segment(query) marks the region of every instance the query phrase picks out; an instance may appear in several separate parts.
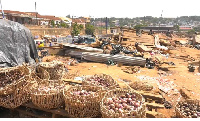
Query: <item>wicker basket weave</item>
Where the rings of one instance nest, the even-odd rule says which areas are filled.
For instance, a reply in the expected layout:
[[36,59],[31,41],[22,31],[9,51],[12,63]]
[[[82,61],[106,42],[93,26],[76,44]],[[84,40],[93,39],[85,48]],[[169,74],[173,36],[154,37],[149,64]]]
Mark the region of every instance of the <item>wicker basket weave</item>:
[[29,81],[30,76],[31,72],[31,70],[25,66],[17,66],[19,67],[4,68],[0,70],[0,74],[5,75],[5,77],[8,73],[12,74],[13,72],[17,72],[17,71],[21,74],[22,74],[24,75],[20,78],[13,81],[11,82],[13,83],[7,84],[3,87],[0,87],[0,95],[5,95],[12,94],[16,89],[21,87],[23,85],[28,81]]
[[60,80],[62,78],[64,70],[64,64],[58,61],[54,62],[43,62],[39,64],[37,68],[36,68],[38,73],[41,74],[44,72],[41,70],[41,68],[45,70],[49,73],[49,80]]
[[94,74],[96,75],[85,76],[82,83],[83,86],[88,86],[86,85],[91,86],[96,86],[101,87],[103,86],[97,85],[90,83],[91,82],[87,80],[94,78],[99,77],[105,80],[105,82],[107,82],[111,85],[108,87],[102,87],[107,90],[117,89],[116,88],[118,87],[118,83],[110,76],[105,74]]
[[[106,94],[102,100],[100,104],[101,112],[103,118],[120,118],[118,117],[127,118],[145,118],[146,116],[146,111],[145,113],[146,109],[145,104],[144,105],[145,101],[141,94],[139,94],[133,91],[128,90],[116,89],[117,90],[112,90],[106,93]],[[107,109],[105,105],[104,104],[107,99],[107,98],[111,98],[117,96],[115,97],[120,97],[121,95],[125,95],[127,93],[131,93],[136,95],[136,99],[142,102],[142,104],[137,110],[133,111],[129,111],[121,113],[114,113]],[[134,117],[133,115],[134,113]]]
[[[35,79],[37,80],[36,82],[33,86],[32,84],[31,91],[31,99],[34,105],[35,105],[41,108],[48,109],[58,108],[64,103],[63,94],[63,90],[64,86],[62,82],[59,80],[44,80],[37,78]],[[54,90],[50,90],[46,92],[44,91],[39,90],[40,86],[41,88],[42,86],[47,88],[51,87],[55,88]],[[58,91],[57,88],[54,87],[58,87]]]
[[[29,83],[27,80],[24,84],[17,88],[16,89],[12,94],[6,95],[1,95],[0,98],[0,106],[7,108],[16,108],[23,104],[23,103],[27,103],[25,102],[29,101],[30,97],[29,92]],[[29,78],[30,77],[25,77],[28,79],[24,79],[26,80],[30,79]]]
[[[189,117],[183,114],[179,109],[180,108],[178,108],[180,103],[181,103],[183,102],[178,102],[175,108],[176,116],[178,118],[189,118]],[[200,106],[200,100],[193,100],[187,99],[189,100],[183,101],[189,104],[193,104],[197,106]]]
[[[86,118],[95,117],[99,115],[100,113],[100,102],[104,95],[101,93],[103,90],[104,89],[100,87],[88,86],[74,86],[67,90],[65,90],[63,91],[65,100],[65,109],[68,113],[70,117],[77,118]],[[84,96],[75,96],[71,93],[75,91],[80,91],[83,90],[95,92],[94,95],[89,95],[84,98],[82,97]]]

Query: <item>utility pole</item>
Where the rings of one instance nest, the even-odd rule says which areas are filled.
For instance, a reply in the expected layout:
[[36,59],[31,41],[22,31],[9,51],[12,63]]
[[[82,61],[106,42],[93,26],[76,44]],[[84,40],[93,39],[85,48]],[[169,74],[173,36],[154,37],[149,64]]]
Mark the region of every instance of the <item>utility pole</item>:
[[36,3],[35,1],[35,6],[36,18],[36,25],[38,25],[37,14],[36,7]]
[[2,12],[3,20],[4,18],[4,12],[2,6],[1,0],[0,1],[0,3]]
[[107,21],[108,18],[106,16],[106,36],[107,34],[108,22],[107,24],[108,19]]
[[[160,18],[159,21],[159,25],[158,32],[160,32]],[[161,18],[162,18],[163,10],[162,10],[161,14]]]

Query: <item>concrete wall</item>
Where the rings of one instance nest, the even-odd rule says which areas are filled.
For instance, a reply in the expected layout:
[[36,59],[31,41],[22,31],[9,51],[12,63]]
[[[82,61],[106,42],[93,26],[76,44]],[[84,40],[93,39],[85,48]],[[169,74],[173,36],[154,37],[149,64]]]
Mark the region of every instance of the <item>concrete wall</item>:
[[38,36],[51,35],[61,35],[65,36],[70,34],[70,29],[60,28],[34,28],[36,29],[30,28],[30,30],[33,36],[40,35]]

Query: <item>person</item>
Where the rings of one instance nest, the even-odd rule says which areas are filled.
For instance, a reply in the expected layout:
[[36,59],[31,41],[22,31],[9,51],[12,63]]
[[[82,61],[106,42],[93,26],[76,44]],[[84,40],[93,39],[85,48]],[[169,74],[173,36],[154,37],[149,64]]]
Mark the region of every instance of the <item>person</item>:
[[171,34],[169,30],[166,32],[166,36],[171,37]]
[[153,34],[152,29],[151,29],[148,34],[148,35],[152,35]]
[[50,44],[49,47],[53,46],[52,45],[52,42],[50,40]]

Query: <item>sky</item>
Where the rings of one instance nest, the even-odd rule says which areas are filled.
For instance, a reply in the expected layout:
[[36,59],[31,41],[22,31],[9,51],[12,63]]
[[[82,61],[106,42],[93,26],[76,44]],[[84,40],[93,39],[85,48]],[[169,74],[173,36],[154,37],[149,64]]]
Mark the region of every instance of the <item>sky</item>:
[[90,16],[94,18],[105,17],[129,17],[127,18],[142,17],[147,16],[160,17],[162,13],[163,18],[164,17],[168,17],[191,16],[200,16],[200,0],[1,0],[3,9],[6,10],[13,10],[25,12],[35,12],[35,1],[37,4],[36,10],[39,14],[44,15],[53,15],[59,17],[64,17],[70,14],[72,16],[84,16],[88,17]]

